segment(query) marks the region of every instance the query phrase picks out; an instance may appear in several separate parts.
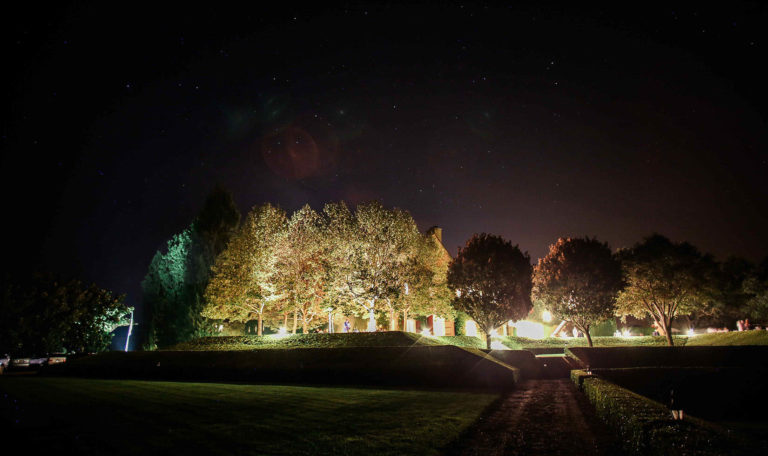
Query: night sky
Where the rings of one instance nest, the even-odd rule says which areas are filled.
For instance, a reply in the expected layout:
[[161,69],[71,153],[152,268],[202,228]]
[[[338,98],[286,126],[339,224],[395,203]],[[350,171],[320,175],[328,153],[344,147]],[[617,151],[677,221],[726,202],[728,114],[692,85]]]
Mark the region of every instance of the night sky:
[[409,210],[422,229],[439,224],[451,254],[475,232],[492,232],[517,243],[537,260],[560,235],[593,235],[615,247],[628,246],[654,231],[692,243],[722,259],[732,254],[758,260],[768,254],[768,109],[766,60],[768,9],[761,3],[722,2],[718,7],[637,4],[633,7],[534,6],[434,2],[414,5],[349,3],[309,7],[282,2],[248,9],[211,1],[204,7],[112,2],[44,7],[37,3],[2,7],[3,84],[2,159],[4,268],[51,270],[129,294],[129,304],[138,305],[141,280],[155,251],[190,223],[216,182],[230,189],[243,213],[254,205],[270,201],[291,212],[307,202],[319,210],[325,202],[342,199],[352,204],[372,199]]

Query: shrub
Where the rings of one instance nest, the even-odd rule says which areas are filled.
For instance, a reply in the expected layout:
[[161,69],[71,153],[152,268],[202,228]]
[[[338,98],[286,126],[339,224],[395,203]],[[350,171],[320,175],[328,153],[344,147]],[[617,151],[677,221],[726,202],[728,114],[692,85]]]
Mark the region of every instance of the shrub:
[[579,360],[584,366],[588,366],[593,369],[600,368],[659,367],[768,367],[768,347],[752,346],[714,346],[712,347],[572,347],[566,349],[566,354]]
[[746,454],[748,444],[737,437],[727,435],[723,429],[701,420],[690,418],[680,421],[672,420],[670,411],[663,405],[595,376],[587,376],[584,371],[573,371],[571,377],[580,387],[595,408],[597,414],[619,437],[628,453],[640,455],[675,455]]

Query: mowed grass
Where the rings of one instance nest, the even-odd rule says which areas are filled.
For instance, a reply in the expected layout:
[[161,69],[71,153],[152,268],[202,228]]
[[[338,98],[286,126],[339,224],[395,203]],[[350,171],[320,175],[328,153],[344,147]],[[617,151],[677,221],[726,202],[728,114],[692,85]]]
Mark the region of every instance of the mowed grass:
[[0,408],[7,435],[28,443],[33,447],[67,453],[124,455],[149,454],[264,454],[277,455],[436,454],[478,418],[482,411],[498,396],[491,394],[430,391],[303,387],[289,386],[79,379],[67,378],[12,377],[0,377]]
[[[522,337],[506,336],[500,338],[500,342],[509,349],[552,348],[584,347],[588,346],[587,339],[583,337],[575,338],[556,338],[534,339]],[[667,345],[666,337],[661,336],[633,336],[631,337],[592,337],[593,345],[597,347],[624,346],[663,346]],[[687,344],[689,338],[685,336],[673,336],[674,345],[683,346]]]
[[762,330],[752,330],[748,331],[736,331],[724,333],[714,333],[697,335],[689,338],[686,346],[709,346],[732,345],[768,345],[768,331]]

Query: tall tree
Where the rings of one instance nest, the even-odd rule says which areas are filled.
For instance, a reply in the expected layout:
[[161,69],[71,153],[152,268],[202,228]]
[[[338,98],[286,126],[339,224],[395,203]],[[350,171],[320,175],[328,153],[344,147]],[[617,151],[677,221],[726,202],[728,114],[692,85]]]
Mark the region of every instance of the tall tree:
[[145,315],[143,319],[148,327],[145,333],[145,347],[150,348],[155,346],[166,347],[195,337],[197,316],[189,302],[195,299],[195,290],[198,280],[196,276],[200,269],[191,264],[196,257],[190,254],[194,235],[194,227],[189,227],[182,232],[173,236],[168,242],[164,253],[157,251],[151,262],[147,274],[142,282],[143,299]]
[[457,256],[449,265],[447,279],[448,285],[457,295],[453,298],[454,308],[469,314],[486,334],[487,349],[491,347],[491,331],[510,320],[515,321],[525,317],[531,309],[532,269],[529,255],[520,251],[519,247],[498,236],[483,233],[474,235],[459,252]]
[[221,319],[244,322],[254,319],[258,320],[258,335],[263,335],[263,319],[265,312],[276,305],[280,298],[277,292],[278,271],[276,267],[277,261],[277,247],[280,234],[285,229],[286,217],[284,211],[269,204],[253,207],[246,217],[245,221],[214,264],[212,277],[205,292],[206,302],[202,315],[208,318]]
[[649,315],[666,338],[668,345],[673,346],[672,331],[672,324],[677,315],[685,315],[705,307],[712,298],[712,294],[708,287],[713,282],[715,265],[711,257],[702,254],[692,245],[684,242],[676,243],[661,235],[655,234],[630,248],[619,252],[626,286],[619,294],[617,301],[617,313],[622,316],[632,315],[642,319]]
[[208,333],[210,324],[203,317],[204,295],[216,257],[223,251],[239,222],[240,216],[231,194],[220,186],[216,186],[206,199],[200,212],[193,223],[182,232],[172,237],[168,242],[165,251],[157,251],[142,284],[143,295],[144,346],[168,346]]
[[285,227],[278,237],[276,253],[276,267],[279,272],[278,279],[278,289],[284,300],[290,302],[301,319],[303,333],[308,333],[308,326],[315,317],[323,313],[323,305],[330,286],[330,250],[323,220],[317,212],[306,205],[292,214]]
[[533,287],[533,297],[544,302],[552,312],[564,319],[573,323],[587,338],[589,346],[593,346],[589,327],[614,315],[616,298],[623,285],[621,264],[611,251],[607,244],[601,243],[593,238],[560,238],[556,243],[550,246],[549,254],[540,259],[534,270]]
[[241,216],[231,193],[220,185],[216,185],[206,199],[202,208],[195,221],[195,230],[198,236],[204,258],[205,267],[210,268],[214,263],[216,258],[226,247],[239,224]]
[[[451,259],[433,235],[427,234],[418,239],[414,254],[401,269],[399,289],[401,291],[393,301],[395,305],[390,307],[393,312],[400,311],[403,316],[403,325],[405,329],[409,315],[436,315],[442,317],[452,317],[454,312],[451,303],[451,293],[447,285],[447,270]],[[396,325],[397,319],[392,316],[392,329],[397,329]]]
[[327,207],[326,212],[330,214],[330,223],[337,224],[330,232],[336,235],[334,253],[337,274],[342,283],[342,287],[337,287],[369,315],[368,331],[376,331],[376,312],[380,307],[379,303],[396,298],[401,291],[398,286],[402,269],[414,254],[420,234],[413,219],[408,212],[395,208],[389,210],[376,201],[358,205],[352,216],[343,204]]

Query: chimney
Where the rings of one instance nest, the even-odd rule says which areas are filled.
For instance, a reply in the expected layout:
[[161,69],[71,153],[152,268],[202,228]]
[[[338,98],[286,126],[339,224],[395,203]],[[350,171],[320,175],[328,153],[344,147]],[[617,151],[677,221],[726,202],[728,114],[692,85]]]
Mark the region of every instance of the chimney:
[[432,235],[441,243],[442,243],[442,230],[443,229],[438,226],[433,226],[427,230],[427,234]]

